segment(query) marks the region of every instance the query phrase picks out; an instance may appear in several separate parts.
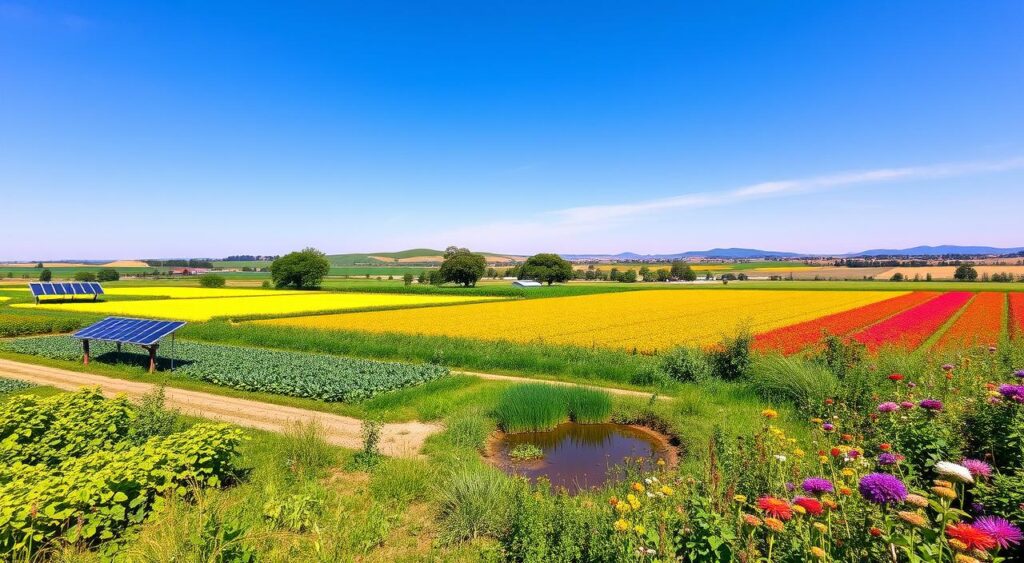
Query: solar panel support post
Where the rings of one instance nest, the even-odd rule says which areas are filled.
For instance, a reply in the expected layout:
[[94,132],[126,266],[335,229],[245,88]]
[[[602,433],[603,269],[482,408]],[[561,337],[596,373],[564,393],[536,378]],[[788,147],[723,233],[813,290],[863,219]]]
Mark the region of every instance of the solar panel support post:
[[89,360],[90,350],[89,339],[82,339],[84,355],[84,365],[89,365]]
[[145,348],[148,348],[150,361],[149,366],[149,373],[154,373],[156,368],[156,354],[159,344],[154,344]]

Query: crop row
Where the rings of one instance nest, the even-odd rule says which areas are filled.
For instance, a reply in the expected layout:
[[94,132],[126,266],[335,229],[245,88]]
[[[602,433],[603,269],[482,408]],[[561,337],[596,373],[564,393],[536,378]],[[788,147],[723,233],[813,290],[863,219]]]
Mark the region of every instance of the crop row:
[[[262,392],[332,401],[356,402],[381,393],[424,383],[446,375],[448,368],[426,364],[421,365],[356,359],[329,355],[180,341],[175,345],[176,373],[183,376],[246,391]],[[58,359],[75,360],[80,358],[81,350],[76,341],[65,335],[19,339],[3,344],[12,351]],[[98,343],[94,345],[95,359],[102,362],[125,362],[145,365],[146,355],[128,352],[118,355],[111,347],[104,351],[104,346]],[[160,348],[164,356],[171,352],[170,347]]]
[[844,336],[896,314],[927,302],[940,294],[933,292],[916,292],[889,299],[881,302],[869,304],[850,310],[760,333],[754,337],[753,348],[762,351],[777,351],[787,355],[796,353],[820,342],[825,333],[840,336]]
[[1009,296],[1009,317],[1010,331],[1013,338],[1018,339],[1024,338],[1024,293],[1011,293]]
[[744,327],[756,333],[885,300],[900,294],[892,292],[797,291],[745,290],[728,291],[695,289],[691,290],[659,290],[439,307],[277,319],[256,322],[263,325],[286,326],[314,329],[449,336],[483,340],[572,345],[655,352],[681,345],[710,345]]
[[942,350],[958,347],[967,347],[994,344],[999,340],[1003,329],[1003,319],[1006,302],[1006,294],[988,292],[978,294],[949,328],[945,331],[936,344],[937,349]]
[[868,349],[874,351],[886,345],[890,345],[909,350],[917,349],[940,328],[946,323],[951,316],[971,300],[974,294],[967,292],[950,292],[942,295],[923,304],[893,316],[886,320],[871,326],[853,335],[854,339],[866,345]]

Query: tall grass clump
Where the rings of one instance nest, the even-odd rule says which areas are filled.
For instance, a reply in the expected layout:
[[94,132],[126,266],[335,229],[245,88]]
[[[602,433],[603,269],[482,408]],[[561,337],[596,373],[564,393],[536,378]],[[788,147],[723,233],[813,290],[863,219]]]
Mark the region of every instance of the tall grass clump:
[[485,467],[466,467],[457,470],[444,479],[436,491],[441,540],[451,543],[456,543],[484,536],[496,536],[505,529],[508,521],[510,510],[514,509],[513,498],[515,484],[502,473],[494,469]]
[[768,401],[785,401],[793,403],[801,408],[810,408],[821,405],[827,398],[834,397],[839,388],[838,378],[831,371],[817,363],[808,362],[798,358],[778,355],[769,355],[758,358],[753,364],[751,371],[751,381],[758,393]]
[[611,397],[604,391],[584,387],[567,387],[533,383],[512,386],[502,394],[494,411],[495,418],[502,429],[507,432],[542,431],[551,429],[557,425],[569,420],[581,423],[596,423],[608,420],[612,407]]
[[566,395],[568,415],[571,420],[578,423],[588,424],[604,422],[609,418],[612,407],[612,402],[609,394],[600,390],[582,387],[571,387],[564,390]]
[[322,475],[328,468],[338,462],[335,450],[326,441],[323,426],[318,420],[313,420],[306,423],[296,421],[287,428],[283,445],[284,457],[289,470],[296,476],[302,478],[314,478]]

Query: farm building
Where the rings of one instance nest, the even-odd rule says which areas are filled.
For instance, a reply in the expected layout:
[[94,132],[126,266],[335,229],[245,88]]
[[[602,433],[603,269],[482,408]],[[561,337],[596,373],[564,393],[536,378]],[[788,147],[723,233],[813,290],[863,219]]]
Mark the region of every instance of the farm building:
[[210,272],[210,268],[197,268],[179,267],[171,268],[168,272],[172,275],[184,275],[182,276],[199,275],[204,274]]
[[542,287],[542,283],[532,280],[515,280],[512,285],[516,287],[527,288]]

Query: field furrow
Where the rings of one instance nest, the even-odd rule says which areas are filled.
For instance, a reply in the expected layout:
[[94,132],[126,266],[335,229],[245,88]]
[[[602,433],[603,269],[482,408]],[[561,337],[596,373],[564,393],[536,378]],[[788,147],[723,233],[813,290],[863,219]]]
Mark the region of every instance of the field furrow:
[[935,347],[939,350],[945,350],[956,347],[969,347],[981,345],[994,345],[1000,338],[1003,327],[1003,318],[1007,296],[1003,293],[988,293],[978,294],[954,323],[940,338]]
[[753,348],[760,351],[778,351],[784,354],[793,354],[820,342],[825,333],[843,336],[885,319],[893,315],[922,304],[940,295],[936,292],[916,292],[899,296],[883,301],[866,305],[850,310],[760,333],[755,336]]
[[917,349],[972,298],[974,294],[969,292],[949,292],[922,304],[905,311],[855,334],[853,338],[867,346],[869,350],[875,351],[887,345],[891,345],[907,350]]

